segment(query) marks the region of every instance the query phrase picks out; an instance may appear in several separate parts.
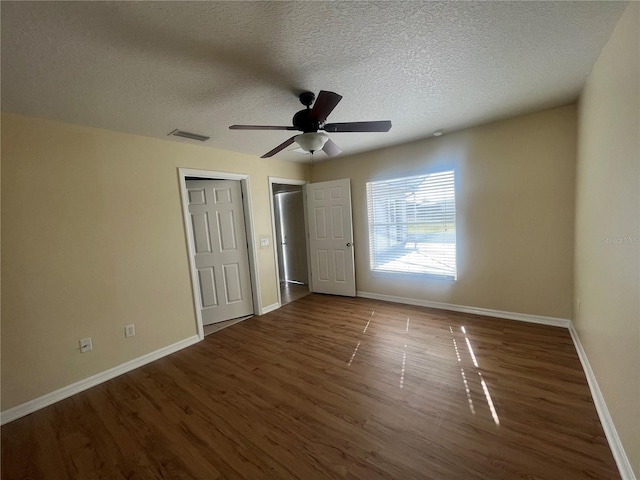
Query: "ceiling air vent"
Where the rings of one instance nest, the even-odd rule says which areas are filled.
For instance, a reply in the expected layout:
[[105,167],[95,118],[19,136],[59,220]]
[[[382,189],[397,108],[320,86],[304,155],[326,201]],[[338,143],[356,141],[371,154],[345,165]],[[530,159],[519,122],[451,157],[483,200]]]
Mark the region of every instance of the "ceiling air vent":
[[210,139],[210,137],[208,136],[198,134],[180,130],[176,129],[167,135],[185,138],[189,139],[203,142]]

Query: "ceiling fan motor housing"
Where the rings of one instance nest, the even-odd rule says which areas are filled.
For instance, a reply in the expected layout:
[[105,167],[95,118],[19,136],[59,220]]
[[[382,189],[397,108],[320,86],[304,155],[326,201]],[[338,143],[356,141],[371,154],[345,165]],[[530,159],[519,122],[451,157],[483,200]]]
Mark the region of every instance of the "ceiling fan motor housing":
[[321,124],[316,120],[310,118],[311,109],[306,109],[297,112],[293,118],[293,126],[299,130],[305,133],[313,132],[317,132]]

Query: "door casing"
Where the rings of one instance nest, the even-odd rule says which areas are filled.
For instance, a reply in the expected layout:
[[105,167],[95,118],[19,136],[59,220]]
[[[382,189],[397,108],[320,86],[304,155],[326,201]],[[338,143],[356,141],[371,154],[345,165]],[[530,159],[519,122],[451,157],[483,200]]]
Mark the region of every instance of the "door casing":
[[244,174],[183,168],[178,169],[183,212],[183,218],[185,229],[193,295],[198,334],[200,340],[204,339],[204,333],[203,322],[199,306],[202,304],[198,284],[197,270],[194,259],[194,242],[193,233],[190,227],[190,223],[188,195],[186,184],[187,177],[194,177],[204,179],[235,180],[240,181],[242,192],[244,212],[244,220],[247,237],[250,273],[254,313],[262,315],[260,288],[257,272],[257,253],[255,240],[249,174]]

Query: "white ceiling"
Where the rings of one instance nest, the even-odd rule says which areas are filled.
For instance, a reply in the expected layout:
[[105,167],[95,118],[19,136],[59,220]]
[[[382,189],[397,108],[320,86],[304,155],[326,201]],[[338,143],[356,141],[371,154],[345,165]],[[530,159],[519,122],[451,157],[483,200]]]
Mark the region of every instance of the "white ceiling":
[[[329,122],[391,119],[394,128],[388,133],[332,133],[331,138],[348,154],[426,137],[439,128],[450,131],[476,124],[574,102],[590,70],[625,7],[627,2],[158,2],[2,2],[2,110],[160,138],[177,128],[211,136],[204,145],[260,156],[292,135],[289,131],[229,131],[230,124],[290,125],[293,114],[303,108],[296,95],[304,90],[332,90],[345,97],[329,118]],[[307,162],[308,156],[286,150],[276,158]]]

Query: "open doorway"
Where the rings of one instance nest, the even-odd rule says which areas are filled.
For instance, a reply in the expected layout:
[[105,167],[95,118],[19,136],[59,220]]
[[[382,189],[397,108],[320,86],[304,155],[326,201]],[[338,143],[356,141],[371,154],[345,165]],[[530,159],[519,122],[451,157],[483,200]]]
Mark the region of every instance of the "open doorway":
[[279,288],[279,304],[283,305],[301,298],[309,293],[309,284],[307,238],[305,224],[303,182],[283,179],[272,179],[270,180],[271,192],[272,216],[275,240],[274,250],[276,259]]

